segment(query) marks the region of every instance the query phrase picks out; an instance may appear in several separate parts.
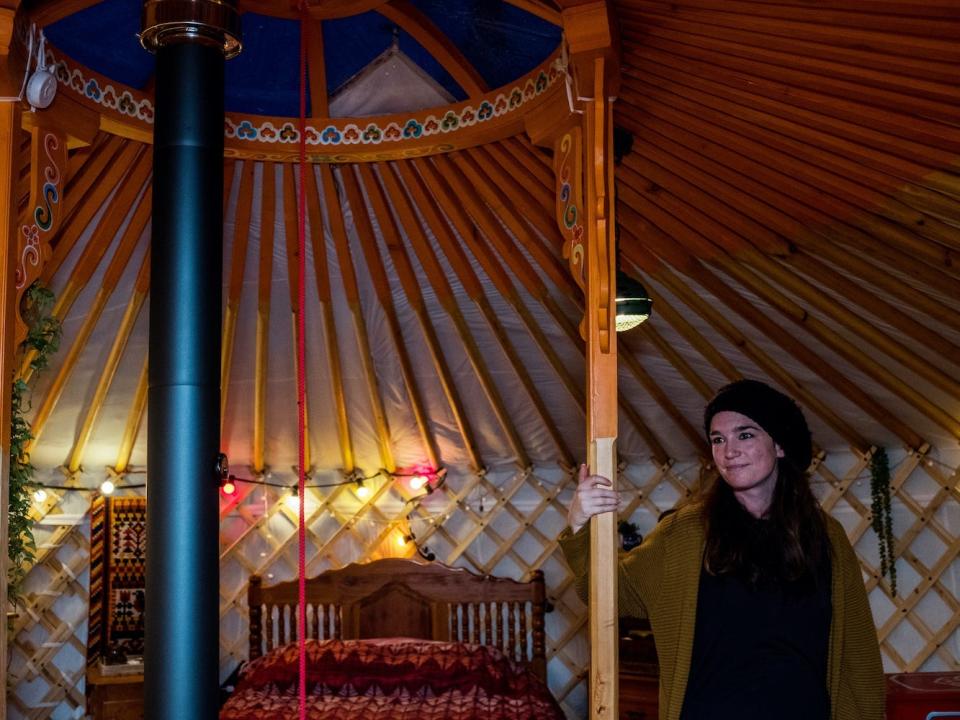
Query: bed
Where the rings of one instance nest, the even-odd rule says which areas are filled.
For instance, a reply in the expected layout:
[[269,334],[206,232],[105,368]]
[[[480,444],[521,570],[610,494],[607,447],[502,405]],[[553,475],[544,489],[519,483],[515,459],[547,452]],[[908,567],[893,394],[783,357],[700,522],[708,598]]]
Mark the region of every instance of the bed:
[[[308,717],[312,720],[359,718],[402,720],[503,720],[526,719],[563,720],[563,714],[547,688],[544,627],[545,593],[542,573],[537,572],[528,583],[487,576],[433,562],[392,558],[330,570],[306,581]],[[298,719],[297,581],[266,586],[254,575],[249,583],[249,658],[237,686],[221,711],[220,720]]]

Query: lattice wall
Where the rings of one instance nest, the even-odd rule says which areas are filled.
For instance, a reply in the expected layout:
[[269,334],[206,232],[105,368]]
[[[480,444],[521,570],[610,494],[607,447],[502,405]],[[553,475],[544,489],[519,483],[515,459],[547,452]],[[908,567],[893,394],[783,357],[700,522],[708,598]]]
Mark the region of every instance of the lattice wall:
[[[521,578],[536,568],[544,569],[553,608],[546,625],[550,686],[570,717],[585,717],[586,609],[574,593],[571,579],[554,540],[564,525],[565,505],[572,492],[572,479],[557,469],[538,469],[532,473],[500,471],[481,476],[448,476],[447,486],[418,503],[405,503],[409,496],[396,483],[382,478],[366,482],[374,492],[361,501],[351,486],[309,489],[306,501],[310,572],[389,555],[411,555],[415,548],[401,542],[409,530],[442,561],[480,571]],[[960,471],[915,453],[891,457],[899,593],[891,599],[886,582],[879,579],[877,546],[869,518],[869,458],[838,452],[819,460],[813,484],[825,507],[844,524],[862,561],[887,670],[960,670],[960,604],[958,597],[960,534]],[[81,717],[83,706],[83,673],[86,632],[88,529],[81,517],[64,515],[71,523],[43,525],[40,560],[28,576],[28,605],[14,627],[9,705],[12,718]],[[293,578],[296,570],[296,512],[282,489],[242,484],[237,499],[224,506],[221,527],[221,676],[226,677],[246,655],[246,578],[258,572],[273,582]],[[685,497],[700,475],[697,466],[654,467],[647,465],[625,467],[620,480],[628,501],[627,513],[646,533],[660,513]],[[46,510],[55,513],[76,502],[51,494]]]

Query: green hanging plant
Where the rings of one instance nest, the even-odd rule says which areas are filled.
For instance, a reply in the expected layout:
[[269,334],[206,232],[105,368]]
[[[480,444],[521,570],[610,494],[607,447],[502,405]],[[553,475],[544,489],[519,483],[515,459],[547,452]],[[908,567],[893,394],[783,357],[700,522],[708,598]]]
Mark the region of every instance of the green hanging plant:
[[895,541],[892,529],[891,494],[889,461],[885,448],[880,447],[874,453],[871,459],[871,495],[872,527],[878,539],[881,565],[881,576],[889,576],[892,595],[896,595]]
[[[32,493],[35,487],[33,480],[34,469],[26,450],[32,437],[31,426],[25,416],[30,408],[31,386],[22,378],[16,377],[13,383],[11,399],[10,469],[8,513],[9,522],[8,531],[8,601],[15,603],[20,596],[26,567],[35,557],[36,547],[32,531],[33,523],[29,515]],[[25,292],[22,315],[28,329],[26,338],[17,350],[21,358],[34,351],[29,367],[33,370],[33,378],[48,365],[50,357],[59,349],[62,327],[60,321],[51,315],[55,297],[50,290],[36,283]]]

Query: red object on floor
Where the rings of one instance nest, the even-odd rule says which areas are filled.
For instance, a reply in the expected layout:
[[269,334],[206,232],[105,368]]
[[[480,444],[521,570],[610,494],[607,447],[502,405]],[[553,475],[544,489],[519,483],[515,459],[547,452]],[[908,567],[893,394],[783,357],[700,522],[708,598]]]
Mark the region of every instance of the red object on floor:
[[924,673],[901,673],[887,676],[887,720],[936,720],[953,717],[960,718],[960,672],[928,672]]

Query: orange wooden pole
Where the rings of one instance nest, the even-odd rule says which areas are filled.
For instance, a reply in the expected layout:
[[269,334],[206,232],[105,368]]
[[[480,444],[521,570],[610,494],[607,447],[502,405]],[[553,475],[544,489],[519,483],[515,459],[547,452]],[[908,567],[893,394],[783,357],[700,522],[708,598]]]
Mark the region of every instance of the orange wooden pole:
[[[588,462],[592,472],[609,478],[615,489],[617,482],[616,440],[618,431],[617,350],[615,327],[616,263],[614,183],[612,155],[613,120],[610,100],[619,90],[619,58],[610,3],[598,0],[561,0],[564,35],[570,51],[570,91],[581,119],[575,128],[568,126],[553,137],[558,223],[564,239],[563,254],[569,261],[571,273],[586,295],[585,316],[580,330],[586,341]],[[590,518],[590,567],[589,598],[591,655],[589,696],[590,720],[612,720],[618,717],[617,513],[611,512]]]
[[[587,435],[590,471],[610,478],[616,487],[617,389],[617,349],[615,327],[615,256],[612,166],[610,148],[612,144],[612,114],[604,93],[604,58],[594,59],[594,96],[585,109],[584,175],[585,185],[586,275],[587,399]],[[617,544],[617,514],[612,512],[591,518],[590,632],[591,650],[590,691],[590,720],[605,720],[617,717],[618,689],[618,625],[616,572]]]
[[[0,226],[3,230],[3,247],[0,253],[0,509],[0,546],[7,548],[8,527],[9,477],[11,392],[14,373],[15,326],[16,320],[14,309],[17,239],[14,233],[15,207],[13,203],[15,140],[19,123],[19,109],[15,103],[5,103],[0,106]],[[5,618],[0,624],[0,675],[7,678],[7,622]],[[7,587],[7,560],[5,551],[0,564],[0,596],[6,607]],[[6,699],[5,692],[0,702],[0,718],[6,718]]]

